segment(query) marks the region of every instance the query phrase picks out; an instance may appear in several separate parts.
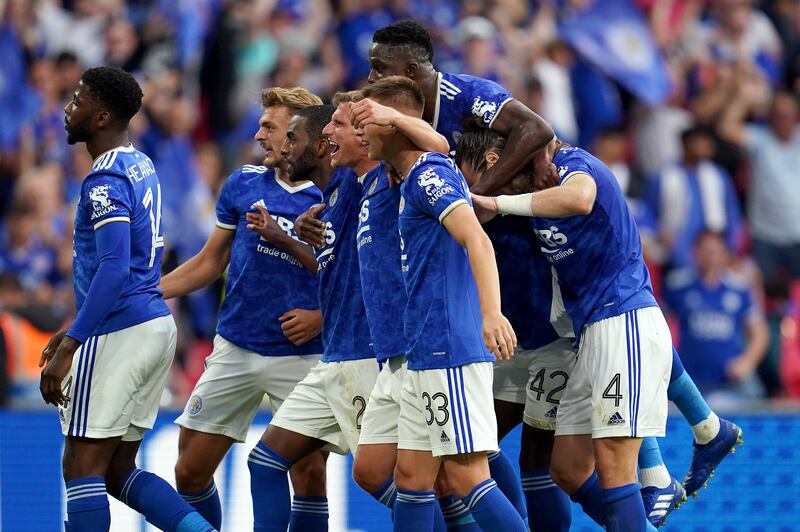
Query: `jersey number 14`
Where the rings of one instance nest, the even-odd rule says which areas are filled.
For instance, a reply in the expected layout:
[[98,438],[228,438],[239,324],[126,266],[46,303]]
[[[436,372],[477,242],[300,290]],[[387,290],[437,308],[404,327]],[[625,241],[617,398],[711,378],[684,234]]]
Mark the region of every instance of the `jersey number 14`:
[[152,268],[154,264],[156,255],[156,249],[164,246],[164,240],[162,235],[160,235],[161,209],[161,197],[160,184],[156,184],[156,191],[157,197],[155,200],[155,213],[154,210],[154,196],[152,187],[148,187],[142,202],[144,207],[149,210],[149,215],[151,230],[151,251],[149,263],[149,267]]

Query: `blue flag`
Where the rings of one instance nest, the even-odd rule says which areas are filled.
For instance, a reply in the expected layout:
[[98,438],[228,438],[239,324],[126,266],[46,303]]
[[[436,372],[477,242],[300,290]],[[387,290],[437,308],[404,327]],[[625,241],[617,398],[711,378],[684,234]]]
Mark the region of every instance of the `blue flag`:
[[564,40],[575,49],[578,54],[595,67],[618,82],[641,100],[654,105],[663,103],[668,96],[671,86],[664,59],[656,46],[644,17],[632,4],[630,0],[597,0],[582,10],[565,13],[559,24],[560,33]]

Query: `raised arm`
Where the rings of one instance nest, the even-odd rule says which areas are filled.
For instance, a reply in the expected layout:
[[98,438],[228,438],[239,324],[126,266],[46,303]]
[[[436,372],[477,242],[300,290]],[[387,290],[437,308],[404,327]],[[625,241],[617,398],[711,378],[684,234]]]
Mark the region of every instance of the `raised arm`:
[[351,121],[358,130],[369,124],[385,126],[391,126],[398,130],[420,149],[424,151],[443,153],[449,153],[449,145],[445,137],[434,130],[428,123],[421,119],[401,113],[394,109],[380,104],[370,99],[365,99],[352,105],[351,114]]
[[499,278],[492,243],[481,227],[472,208],[465,202],[456,206],[443,218],[442,223],[453,238],[466,248],[474,278],[477,286],[481,309],[483,326],[483,337],[488,349],[493,352],[498,359],[510,359],[517,342],[515,334],[509,322],[501,313]]
[[488,169],[481,178],[471,189],[475,194],[487,195],[496,193],[508,183],[532,160],[534,153],[541,149],[554,138],[554,133],[549,124],[542,118],[516,99],[511,99],[504,104],[491,124],[491,128],[507,138],[506,146],[503,154],[495,165]]
[[509,214],[520,216],[535,216],[549,218],[558,218],[579,215],[585,215],[591,213],[596,199],[597,189],[594,179],[586,173],[576,172],[569,177],[562,185],[527,194],[492,197],[473,195],[475,205],[490,213]]
[[212,232],[203,248],[197,254],[168,274],[162,277],[159,287],[164,293],[164,300],[182,296],[209,285],[224,273],[230,260],[231,249],[235,231],[216,226]]

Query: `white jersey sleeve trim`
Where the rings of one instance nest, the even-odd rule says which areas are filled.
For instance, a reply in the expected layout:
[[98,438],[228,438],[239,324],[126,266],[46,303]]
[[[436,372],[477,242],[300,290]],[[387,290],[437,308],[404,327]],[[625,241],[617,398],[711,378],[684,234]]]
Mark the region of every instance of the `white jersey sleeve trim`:
[[94,225],[94,231],[105,225],[109,223],[116,222],[123,222],[130,223],[129,217],[113,217],[102,220]]
[[237,229],[237,225],[226,224],[218,220],[216,222],[216,226],[222,229],[234,231]]
[[565,176],[562,180],[559,186],[563,186],[568,180],[574,176],[579,174],[583,174],[589,176],[591,179],[591,176],[586,172],[582,170],[578,170],[570,173]]
[[489,128],[491,129],[493,125],[494,121],[495,121],[502,111],[505,105],[510,101],[514,99],[513,97],[509,97],[501,103],[489,124]]
[[445,208],[439,216],[439,222],[442,223],[445,218],[457,207],[462,204],[467,204],[467,201],[464,199],[458,199]]

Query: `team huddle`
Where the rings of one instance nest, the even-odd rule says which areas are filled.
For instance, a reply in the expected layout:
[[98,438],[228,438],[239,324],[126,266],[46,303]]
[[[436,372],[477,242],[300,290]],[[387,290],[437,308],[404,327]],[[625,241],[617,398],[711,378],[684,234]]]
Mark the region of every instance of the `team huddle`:
[[[227,178],[216,205],[217,224],[201,252],[162,278],[161,191],[153,161],[129,144],[128,122],[140,109],[142,94],[137,82],[121,69],[101,67],[86,71],[64,113],[70,143],[84,142],[95,163],[83,183],[75,223],[73,267],[77,314],[74,324],[55,335],[42,353],[42,396],[58,408],[65,440],[63,467],[67,498],[67,532],[109,530],[108,493],[142,514],[159,529],[180,532],[221,530],[223,508],[212,476],[234,442],[242,442],[266,393],[275,415],[248,458],[256,531],[319,531],[328,529],[325,464],[329,452],[354,454],[354,481],[384,506],[396,531],[567,531],[571,523],[571,501],[608,531],[644,531],[662,526],[668,514],[705,485],[719,462],[742,441],[741,429],[713,413],[682,366],[653,293],[636,225],[613,173],[586,150],[560,143],[547,123],[493,81],[434,70],[431,36],[415,21],[399,21],[376,31],[371,48],[369,85],[360,90],[335,94],[330,105],[303,88],[269,88],[261,94],[262,113],[255,138],[264,150],[263,166],[245,165]],[[176,327],[164,300],[185,295],[210,284],[228,270],[213,350],[181,416],[176,486],[136,466],[135,458],[145,431],[152,428],[176,344]],[[656,438],[665,435],[668,401],[674,402],[694,432],[692,464],[682,483],[664,467]],[[521,422],[520,477],[497,443]]]

